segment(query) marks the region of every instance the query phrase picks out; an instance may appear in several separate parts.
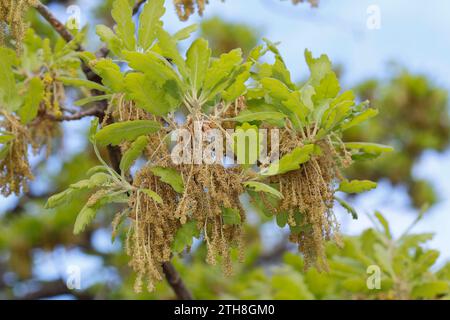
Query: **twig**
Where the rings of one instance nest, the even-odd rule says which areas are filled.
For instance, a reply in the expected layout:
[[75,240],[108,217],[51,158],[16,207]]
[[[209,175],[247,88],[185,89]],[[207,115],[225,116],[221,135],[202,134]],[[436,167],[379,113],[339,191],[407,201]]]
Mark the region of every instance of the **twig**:
[[77,120],[81,119],[85,117],[92,116],[102,117],[104,113],[103,109],[97,105],[93,107],[84,111],[82,111],[72,114],[68,115],[56,116],[49,114],[45,114],[45,117],[55,121],[66,121]]
[[[166,277],[167,281],[172,288],[179,300],[192,300],[193,298],[191,294],[186,287],[182,279],[174,267],[170,262],[165,262],[163,265],[163,270]],[[49,10],[45,5],[39,3],[36,7],[36,9],[53,27],[61,36],[67,42],[73,40],[73,36],[67,29]],[[117,147],[109,147],[108,150],[111,162],[114,169],[120,174],[119,166],[121,157],[120,149]],[[91,112],[102,120],[105,114],[105,112],[108,104],[101,100],[94,111],[92,108]],[[101,84],[101,80],[87,65],[83,64],[83,71],[86,75],[87,79]],[[145,0],[139,0],[133,8],[133,14],[137,13],[141,5],[147,1]],[[108,50],[101,50],[100,55],[108,54]],[[75,115],[68,116],[63,116],[67,119],[71,119],[75,117]],[[77,50],[82,52],[83,48],[80,45]],[[93,93],[98,95],[103,93],[96,91]],[[82,115],[82,112],[77,115]],[[89,111],[88,109],[85,113]]]

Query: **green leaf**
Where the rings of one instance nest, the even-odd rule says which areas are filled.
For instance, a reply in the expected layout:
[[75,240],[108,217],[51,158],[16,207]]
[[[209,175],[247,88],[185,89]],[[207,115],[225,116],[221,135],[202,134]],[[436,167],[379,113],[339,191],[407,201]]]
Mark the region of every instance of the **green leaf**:
[[125,84],[130,98],[135,101],[137,106],[155,115],[163,116],[179,107],[181,99],[179,88],[175,82],[167,81],[164,85],[160,86],[154,81],[145,75],[137,73],[130,73],[125,78]]
[[264,176],[269,176],[281,174],[285,173],[290,171],[299,169],[301,164],[308,162],[310,158],[317,150],[315,144],[309,144],[302,147],[297,147],[290,153],[284,156],[278,161],[270,165],[267,169],[263,169],[260,174]]
[[88,179],[82,180],[81,180],[77,182],[70,185],[70,188],[79,190],[84,189],[91,189],[102,186],[110,182],[111,178],[109,174],[102,172],[98,172],[94,174]]
[[157,30],[163,26],[161,19],[165,12],[164,4],[164,0],[150,0],[152,1],[147,1],[143,8],[139,19],[138,38],[138,46],[145,51],[151,46],[156,38]]
[[105,43],[110,51],[114,54],[119,57],[121,56],[121,52],[124,46],[124,45],[121,39],[108,27],[104,25],[97,25],[96,28],[96,34],[99,36],[101,41]]
[[135,25],[132,18],[132,7],[129,0],[115,0],[112,7],[111,14],[113,18],[116,23],[116,31],[118,36],[123,42],[126,49],[130,50],[134,50],[136,46],[135,43]]
[[8,155],[10,148],[10,146],[8,145],[2,145],[4,146],[0,147],[0,160],[2,160]]
[[197,229],[197,223],[195,220],[191,220],[180,227],[176,232],[174,240],[172,244],[172,250],[176,253],[181,253],[184,249],[185,247],[190,246],[192,245],[193,239],[199,236],[199,232]]
[[351,214],[353,219],[356,220],[358,219],[358,215],[356,211],[349,203],[344,200],[340,198],[335,196],[334,199],[344,208]]
[[183,193],[184,189],[184,183],[181,174],[176,170],[172,168],[161,167],[159,166],[155,166],[150,169],[152,173],[160,178],[162,182],[169,184],[175,191],[179,193]]
[[250,71],[252,63],[247,62],[241,66],[241,69],[236,77],[232,83],[222,94],[223,99],[228,102],[234,102],[238,98],[246,93],[247,89],[246,83],[250,76]]
[[253,189],[256,192],[263,192],[271,194],[280,199],[284,198],[283,197],[282,193],[278,191],[278,190],[264,183],[259,182],[255,181],[247,181],[242,183],[245,187]]
[[241,122],[241,123],[246,122],[256,121],[275,120],[280,120],[285,118],[287,117],[283,113],[271,111],[254,111],[244,110],[235,117],[226,119],[227,120]]
[[205,79],[203,91],[204,95],[208,97],[208,100],[213,98],[219,93],[223,90],[225,90],[230,79],[230,75],[232,74],[234,69],[242,62],[242,49],[234,49],[228,53],[222,54],[219,59],[213,61],[207,71]]
[[265,78],[261,80],[261,83],[263,87],[272,97],[281,101],[283,101],[289,99],[290,97],[291,92],[287,86],[279,80],[274,78]]
[[252,125],[246,122],[240,126],[237,126],[234,131],[230,136],[231,140],[232,149],[237,158],[237,163],[241,164],[245,166],[250,166],[256,164],[259,155],[260,149],[260,143],[262,138],[260,135],[259,129],[256,125]]
[[105,100],[109,100],[112,96],[111,94],[107,95],[97,95],[89,96],[85,98],[80,99],[74,102],[74,105],[79,106],[84,106],[91,103]]
[[202,88],[209,65],[210,61],[211,54],[211,50],[208,45],[208,43],[204,38],[200,38],[194,41],[187,52],[187,57],[186,64],[189,71],[189,77],[192,89],[197,96],[200,89]]
[[285,227],[288,221],[288,213],[286,212],[280,212],[280,213],[275,214],[276,220],[277,225],[281,228]]
[[392,264],[392,258],[390,253],[388,249],[384,246],[379,243],[376,243],[373,248],[374,250],[376,261],[385,271],[389,273],[389,275],[394,276],[395,274]]
[[353,180],[349,181],[347,180],[343,180],[340,184],[338,191],[340,191],[348,193],[359,193],[371,190],[372,189],[376,188],[377,184],[378,183],[368,180]]
[[97,132],[99,124],[99,119],[98,117],[94,117],[96,118],[92,119],[91,124],[89,130],[88,137],[90,142],[93,143],[94,143],[95,139],[95,136]]
[[22,100],[18,92],[16,82],[13,71],[13,67],[16,63],[17,60],[15,52],[13,50],[0,46],[0,103],[1,107],[11,112],[16,111],[21,104]]
[[48,199],[44,207],[44,208],[49,209],[57,207],[65,204],[71,201],[73,197],[74,189],[69,188],[65,190],[48,198]]
[[372,143],[358,142],[346,142],[348,143],[344,143],[345,148],[349,149],[358,150],[360,154],[355,154],[351,157],[361,157],[365,155],[369,156],[371,158],[375,158],[382,154],[383,153],[391,152],[394,150],[392,147],[384,145]]
[[123,155],[120,164],[120,169],[122,173],[127,172],[134,162],[142,153],[147,145],[149,141],[148,137],[146,136],[141,136],[134,141],[131,146]]
[[341,126],[342,130],[346,130],[350,128],[358,125],[366,121],[371,118],[375,117],[378,113],[378,110],[370,108],[369,108],[358,115],[352,118],[349,122],[345,123]]
[[44,94],[44,85],[39,77],[33,77],[29,82],[28,90],[27,90],[24,103],[18,112],[20,119],[23,124],[26,124],[35,118],[37,114],[40,103],[43,98]]
[[99,165],[91,168],[87,171],[86,175],[90,177],[91,176],[94,174],[101,172],[106,173],[108,173],[108,167],[104,165]]
[[309,81],[314,87],[319,86],[321,81],[332,71],[332,65],[327,55],[322,55],[318,58],[313,58],[311,51],[305,49],[305,59],[310,70],[311,75]]
[[306,107],[310,110],[312,111],[314,108],[314,103],[312,100],[312,98],[315,94],[316,93],[314,87],[310,85],[305,85],[300,89],[301,99],[301,100]]
[[307,231],[311,229],[311,225],[307,223],[304,222],[304,216],[305,215],[301,214],[298,210],[294,212],[294,216],[295,226],[290,225],[290,232],[293,234],[299,234],[299,233]]
[[388,222],[384,216],[378,211],[376,211],[375,214],[375,216],[382,226],[384,230],[385,235],[389,238],[390,238],[391,240],[392,236]]
[[109,144],[114,146],[119,144],[125,141],[132,141],[143,135],[147,135],[158,131],[161,127],[159,123],[155,121],[147,120],[136,120],[134,121],[129,121],[114,123],[110,125],[104,127],[95,134],[95,141],[100,145],[105,146]]
[[222,213],[223,223],[226,225],[240,225],[241,223],[241,218],[239,210],[232,208],[222,208]]
[[[342,121],[348,117],[352,110],[352,106],[354,106],[354,99],[352,91],[347,91],[331,102],[329,109],[326,110],[322,118],[323,128],[326,130],[330,130],[339,125]],[[350,99],[346,99],[347,96]]]
[[277,55],[275,58],[275,62],[272,67],[272,77],[277,79],[283,82],[289,89],[294,90],[296,89],[296,85],[292,82],[290,73],[284,62],[281,57],[281,56]]
[[[79,213],[77,217],[75,222],[73,231],[76,235],[84,231],[87,225],[90,224],[95,217],[99,209],[107,204],[112,203],[119,203],[123,204],[128,203],[129,200],[127,195],[123,193],[117,194],[111,194],[107,193],[102,196],[99,196],[94,203],[86,203]],[[103,190],[99,191],[102,192]]]
[[[260,193],[256,192],[251,189],[248,189],[247,192],[250,198],[250,202],[255,210],[260,213],[267,217],[271,217],[276,214],[278,213],[274,212],[274,208],[277,208],[279,204],[279,199],[278,199],[270,194],[264,193]],[[266,205],[267,203],[271,205],[270,206]],[[263,199],[264,196],[264,201]]]
[[[159,56],[153,52],[143,53],[128,51],[124,51],[123,54],[125,58],[128,62],[129,66],[135,70],[143,72],[150,80],[162,87],[167,81],[173,81],[181,85],[181,81],[178,75],[171,64],[166,61],[163,57]],[[127,77],[131,75],[133,74],[128,74]]]
[[56,80],[62,82],[63,84],[68,86],[83,87],[90,89],[92,89],[105,92],[109,92],[110,90],[104,86],[95,82],[89,80],[76,78],[62,77],[57,77]]
[[118,93],[123,92],[125,87],[124,82],[124,76],[120,70],[120,67],[110,59],[102,59],[91,62],[90,65],[97,75],[98,74],[102,79],[102,83],[109,88]]
[[160,204],[164,203],[163,202],[162,198],[155,192],[149,189],[139,189],[140,191],[144,193],[156,202]]
[[0,132],[1,136],[0,134],[0,144],[4,144],[9,142],[11,141],[16,137],[12,134],[8,133]]
[[307,117],[310,111],[308,107],[302,102],[301,92],[297,91],[290,93],[289,98],[282,102],[283,106],[284,106],[294,115],[290,116],[293,123],[299,126],[305,125],[306,121],[306,117]]
[[331,99],[335,98],[338,94],[340,90],[340,87],[338,79],[335,73],[334,72],[330,72],[326,75],[325,75],[323,79],[321,80],[319,85],[315,87],[316,94],[315,94],[314,98],[317,102],[318,101],[326,99]]
[[162,28],[158,28],[157,33],[158,43],[160,50],[161,48],[161,53],[164,57],[172,60],[178,68],[181,75],[186,78],[188,74],[185,61],[179,52],[176,40],[167,32]]
[[193,24],[177,31],[172,37],[177,41],[185,40],[186,39],[190,37],[192,33],[196,31],[198,29],[198,25],[197,24]]
[[444,295],[449,293],[449,285],[447,281],[430,281],[414,286],[414,287],[411,293],[412,298],[415,299],[425,298],[428,299],[437,299],[440,295]]
[[90,207],[86,205],[85,205],[79,213],[76,219],[74,226],[73,233],[76,235],[84,231],[84,230],[88,224],[90,224],[97,214],[98,208],[94,207]]

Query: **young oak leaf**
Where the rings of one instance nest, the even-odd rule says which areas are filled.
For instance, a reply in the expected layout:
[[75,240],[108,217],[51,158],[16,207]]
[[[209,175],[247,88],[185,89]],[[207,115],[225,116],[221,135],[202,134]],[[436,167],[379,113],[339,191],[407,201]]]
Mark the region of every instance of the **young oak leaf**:
[[268,168],[261,170],[260,175],[265,176],[271,176],[285,173],[290,171],[299,169],[300,165],[310,160],[311,156],[318,151],[317,148],[319,147],[312,144],[308,144],[301,147],[298,147],[288,154],[284,156],[278,161],[271,164]]
[[276,189],[264,183],[256,181],[247,181],[242,183],[245,187],[253,189],[256,192],[261,192],[268,193],[280,199],[284,198],[283,197],[282,193],[280,192]]
[[44,95],[44,85],[39,77],[35,77],[30,80],[27,92],[25,98],[24,103],[18,111],[19,116],[22,123],[26,124],[35,118],[38,112],[39,105]]
[[138,38],[138,46],[145,52],[153,43],[156,38],[157,34],[157,30],[163,26],[161,19],[165,12],[164,4],[164,0],[154,0],[150,1],[147,1],[143,8],[139,19]]
[[112,7],[111,14],[113,18],[116,23],[116,31],[117,35],[123,42],[126,49],[131,50],[135,50],[136,45],[135,36],[135,25],[132,18],[133,10],[128,0],[115,0]]
[[174,238],[172,245],[172,250],[177,253],[181,253],[185,248],[192,245],[193,239],[199,237],[199,232],[197,228],[197,223],[195,220],[191,220],[180,227],[177,231]]
[[162,182],[169,184],[175,191],[179,193],[183,193],[184,189],[184,183],[181,174],[176,170],[172,168],[161,167],[159,166],[155,166],[150,169],[152,173],[160,178]]
[[368,180],[343,180],[340,184],[338,190],[347,193],[359,193],[371,190],[372,189],[376,188],[377,184],[378,183]]
[[122,173],[127,172],[132,165],[139,157],[142,153],[147,145],[149,141],[148,137],[146,136],[140,136],[134,141],[129,149],[124,153],[120,162],[120,169]]
[[145,135],[156,132],[162,127],[158,122],[150,120],[135,120],[133,121],[129,121],[114,123],[110,125],[104,127],[95,134],[94,139],[99,145],[104,146],[110,144],[114,146],[119,144],[125,141],[132,141],[136,140],[139,136]]
[[202,38],[199,38],[193,42],[187,52],[187,57],[186,64],[189,71],[189,77],[193,92],[197,95],[200,88],[202,88],[209,65],[210,61],[211,54],[211,50],[208,45],[208,41]]
[[155,192],[149,189],[139,189],[140,192],[142,192],[152,199],[156,202],[160,204],[164,203],[163,202],[163,199]]
[[232,208],[222,208],[222,215],[223,223],[226,225],[237,225],[241,224],[241,217],[239,211],[239,210]]

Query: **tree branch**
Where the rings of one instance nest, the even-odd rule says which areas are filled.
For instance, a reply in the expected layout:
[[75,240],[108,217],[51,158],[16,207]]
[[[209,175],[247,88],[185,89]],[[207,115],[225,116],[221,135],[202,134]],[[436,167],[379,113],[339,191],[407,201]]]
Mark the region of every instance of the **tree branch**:
[[104,115],[104,111],[102,107],[98,105],[95,105],[95,106],[89,109],[72,114],[69,115],[55,116],[51,114],[45,114],[45,117],[52,120],[57,121],[66,121],[79,120],[85,117],[92,116],[102,117]]
[[50,282],[44,282],[40,283],[40,289],[30,292],[23,296],[18,299],[23,300],[35,300],[47,298],[56,296],[61,295],[69,294],[74,296],[80,300],[93,300],[95,297],[87,293],[81,292],[74,290],[70,290],[65,283],[61,280],[57,280]]
[[48,8],[48,7],[43,4],[39,2],[38,3],[35,8],[40,13],[42,17],[46,19],[49,23],[55,30],[66,42],[71,42],[69,41],[73,40],[73,36],[67,29],[63,23],[58,20]]
[[[192,300],[193,298],[191,294],[188,290],[179,274],[171,263],[172,262],[165,262],[162,266],[167,281],[175,293],[179,300]],[[53,27],[61,36],[67,42],[73,40],[73,36],[67,29],[49,10],[45,5],[39,3],[36,7],[36,9]],[[117,147],[109,147],[108,150],[113,168],[120,173],[119,167],[121,156],[120,149]],[[94,115],[98,116],[102,121],[108,104],[101,100],[100,102],[96,107],[85,111],[84,113],[90,111]],[[101,84],[101,80],[99,76],[92,71],[86,64],[83,64],[83,71],[86,75],[87,79]],[[133,14],[136,14],[139,10],[140,6],[146,2],[146,0],[138,0],[133,7]],[[83,117],[81,113],[68,116],[63,116],[67,119],[74,120],[73,118],[79,116]],[[100,54],[105,56],[108,54],[108,50],[101,50]],[[78,46],[77,51],[83,51],[82,47]],[[97,95],[103,93],[96,91],[92,91]]]
[[179,300],[193,300],[193,297],[186,287],[179,274],[174,267],[170,262],[166,262],[162,264],[163,270],[163,271],[167,280],[167,281],[177,296]]

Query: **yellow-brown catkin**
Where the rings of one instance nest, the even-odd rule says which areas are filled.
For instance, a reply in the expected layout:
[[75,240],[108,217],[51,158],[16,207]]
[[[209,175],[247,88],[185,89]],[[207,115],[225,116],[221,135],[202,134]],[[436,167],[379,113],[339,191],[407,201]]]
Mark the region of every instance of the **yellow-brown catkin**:
[[55,81],[56,76],[50,72],[44,74],[43,79],[42,79],[45,87],[44,94],[43,103],[41,106],[41,112],[52,115],[59,118],[62,114],[61,106],[65,100],[65,93],[63,84],[59,81]]
[[[136,188],[152,190],[162,196],[164,202],[160,205],[143,193],[134,192],[130,201],[130,207],[134,209],[129,215],[133,221],[127,243],[128,253],[131,258],[131,265],[137,273],[136,289],[140,290],[145,280],[148,279],[149,289],[153,288],[156,282],[161,279],[162,262],[169,261],[171,255],[171,247],[176,233],[182,225],[191,221],[195,222],[207,245],[207,262],[212,264],[221,263],[225,274],[230,275],[232,271],[231,248],[239,248],[241,259],[243,255],[242,226],[246,218],[239,197],[243,192],[241,171],[240,167],[232,168],[226,168],[220,164],[173,164],[168,146],[164,140],[167,135],[165,129],[160,132],[150,135],[148,148],[145,152],[150,164],[145,166],[136,174],[133,184]],[[184,192],[179,195],[170,185],[163,182],[151,173],[151,167],[156,165],[173,168],[181,174],[184,184]],[[222,208],[231,208],[240,215],[241,224],[237,225],[224,224]],[[184,127],[192,131],[193,122],[188,120]],[[205,120],[205,129],[218,125]]]
[[[306,268],[314,266],[319,270],[328,270],[325,252],[325,242],[332,239],[339,244],[338,231],[339,227],[332,210],[334,198],[334,184],[339,174],[339,166],[337,154],[330,142],[322,141],[318,143],[322,151],[320,155],[315,155],[298,170],[292,171],[272,178],[272,182],[279,183],[281,191],[284,197],[281,201],[279,212],[288,212],[288,223],[291,227],[290,241],[298,244],[299,251],[304,255]],[[292,147],[296,143],[284,140],[284,147],[288,145]]]
[[292,0],[292,3],[295,4],[302,3],[306,1],[313,7],[317,7],[319,3],[319,0]]
[[175,6],[176,12],[180,20],[185,21],[195,12],[195,5],[197,6],[197,10],[200,16],[202,16],[205,6],[208,2],[208,0],[174,0],[174,4]]
[[7,154],[0,163],[0,183],[1,193],[6,196],[7,196],[14,192],[17,195],[27,190],[27,181],[33,179],[33,177],[28,160],[27,149],[30,138],[26,129],[19,121],[16,117],[10,114],[2,113],[4,119],[2,121],[1,126],[6,131],[14,135],[14,139],[7,144],[8,150]]
[[14,39],[17,50],[21,51],[22,47],[22,43],[27,26],[24,20],[25,14],[30,6],[35,6],[39,2],[36,0],[0,0],[0,45],[5,45],[8,37]]
[[[147,120],[152,119],[152,116],[147,112],[141,108],[135,106],[134,102],[126,100],[123,94],[116,95],[116,99],[113,99],[111,107],[110,105],[103,120],[102,126],[107,125],[109,120],[108,118],[112,116],[115,120],[115,122],[119,122],[141,120]],[[132,144],[128,142],[120,143],[121,154],[125,153]],[[114,110],[109,110],[109,109],[114,106]]]
[[60,137],[62,133],[61,129],[60,124],[52,120],[38,115],[38,117],[28,125],[29,130],[31,138],[31,144],[33,148],[33,152],[36,154],[44,147],[46,148],[46,157],[50,156],[52,152],[52,145],[54,137]]
[[160,181],[160,179],[152,174],[149,167],[144,167],[137,173],[133,183],[139,188],[152,190],[165,197],[162,204],[157,203],[144,193],[136,191],[132,193],[129,206],[134,209],[129,213],[132,223],[128,238],[127,253],[131,256],[130,265],[138,275],[135,287],[139,292],[145,279],[148,284],[147,288],[151,291],[154,287],[155,283],[162,279],[162,263],[170,260],[171,256],[171,246],[177,230],[181,227],[181,223],[175,215],[177,204],[177,193],[173,190],[171,186]]
[[[208,251],[207,262],[211,264],[216,264],[219,258],[221,260],[225,275],[230,275],[232,271],[231,258],[230,253],[232,248],[235,247],[242,251],[241,235],[242,237],[242,224],[246,220],[245,212],[240,202],[239,197],[244,191],[242,187],[242,179],[237,168],[226,168],[218,164],[216,165],[183,165],[176,168],[182,172],[184,178],[186,191],[183,195],[176,211],[176,216],[182,221],[186,221],[190,219],[197,221],[198,229],[203,231]],[[241,224],[237,225],[227,225],[223,223],[222,208],[231,208],[237,211],[240,216]]]

